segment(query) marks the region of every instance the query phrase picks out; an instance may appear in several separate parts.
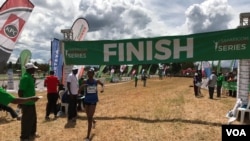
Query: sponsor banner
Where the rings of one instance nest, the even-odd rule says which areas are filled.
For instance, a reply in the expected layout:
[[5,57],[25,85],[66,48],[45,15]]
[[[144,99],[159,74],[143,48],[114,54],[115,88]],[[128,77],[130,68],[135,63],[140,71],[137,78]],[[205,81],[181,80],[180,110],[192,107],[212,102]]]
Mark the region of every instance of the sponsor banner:
[[118,40],[111,40],[89,41],[64,41],[63,47],[64,51],[65,63],[69,65],[71,64],[80,65],[82,64],[87,65],[103,65],[101,64],[110,65],[135,64],[154,64],[163,63],[186,62],[190,62],[206,60],[223,60],[242,59],[246,59],[250,58],[249,51],[250,53],[250,26],[245,28],[240,28],[228,30],[195,34],[178,36],[167,36],[151,38],[130,39]]
[[[127,65],[128,67],[127,76],[129,76],[133,67],[133,65]],[[133,73],[132,72],[132,74],[133,74]]]
[[13,69],[11,68],[9,68],[7,72],[8,78],[7,88],[11,90],[15,89],[14,88],[14,84],[13,73]]
[[233,72],[235,67],[236,68],[237,68],[236,65],[236,60],[232,60],[231,64],[230,65],[230,71]]
[[151,64],[148,69],[147,71],[147,75],[151,74],[150,73],[150,69],[151,71],[152,64]]
[[[71,29],[73,33],[73,37],[71,38],[74,38],[69,40],[73,41],[83,41],[89,29],[88,23],[86,19],[82,18],[77,18],[79,19],[76,19],[71,28]],[[71,70],[73,66],[74,65],[78,65],[76,64],[66,64],[65,60],[64,62],[63,69],[63,78],[62,82],[66,87],[66,79],[69,74],[70,72],[71,74]],[[78,76],[83,74],[78,74],[77,77],[80,77]],[[86,65],[84,64],[79,64],[82,65]],[[84,72],[82,71],[81,71],[82,73]],[[62,54],[64,55],[63,52]]]
[[128,65],[120,65],[120,72],[123,73],[127,66]]
[[217,66],[217,73],[220,73],[221,71],[221,60],[219,60]]
[[55,73],[55,77],[56,75],[61,82],[62,79],[62,72],[63,62],[63,58],[60,48],[60,41],[57,39],[53,39],[51,43],[51,71],[52,69]]
[[[20,35],[34,7],[34,5],[28,0],[8,0],[3,3],[3,4],[0,9],[0,28],[1,26],[0,33],[0,63],[2,64],[7,62],[11,54]],[[4,68],[0,66],[0,70]]]
[[130,81],[131,79],[131,77],[121,77],[121,81]]
[[222,125],[222,141],[236,140],[243,141],[248,141],[250,136],[250,126],[248,125]]
[[204,71],[207,78],[212,74],[211,69],[212,68],[205,68]]
[[76,41],[80,41],[84,40],[85,37],[89,29],[88,23],[86,19],[82,18],[77,18],[79,19],[76,19],[72,26],[72,29],[71,27],[73,34],[73,40]]
[[142,69],[142,65],[139,65],[138,68],[138,75],[139,73],[143,74],[144,73],[144,69]]
[[82,77],[83,77],[84,73],[84,70],[85,66],[84,65],[80,65],[79,67],[78,65],[78,70],[77,77],[78,79]]
[[207,61],[203,61],[202,64],[202,70],[204,70],[206,77],[209,77],[211,75],[212,71],[211,70],[211,66],[209,62]]
[[100,78],[102,76],[103,72],[104,68],[105,70],[106,65],[101,65],[98,72],[98,76],[96,77]]

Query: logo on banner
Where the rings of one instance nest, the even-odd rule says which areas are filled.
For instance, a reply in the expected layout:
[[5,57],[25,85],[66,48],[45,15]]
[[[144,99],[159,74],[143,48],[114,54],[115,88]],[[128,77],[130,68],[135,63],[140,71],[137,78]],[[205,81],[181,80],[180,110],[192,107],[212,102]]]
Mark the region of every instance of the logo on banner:
[[72,48],[68,49],[70,50],[66,50],[66,56],[70,58],[87,58],[87,49]]
[[13,41],[14,43],[17,39],[18,35],[23,27],[25,23],[25,21],[19,17],[13,14],[10,14],[10,15],[3,26],[3,27],[0,32],[0,34],[1,34],[7,37]]
[[238,37],[236,38],[222,39],[218,41],[214,41],[215,46],[215,50],[218,51],[233,51],[246,50],[247,44],[249,42],[249,38],[247,37]]

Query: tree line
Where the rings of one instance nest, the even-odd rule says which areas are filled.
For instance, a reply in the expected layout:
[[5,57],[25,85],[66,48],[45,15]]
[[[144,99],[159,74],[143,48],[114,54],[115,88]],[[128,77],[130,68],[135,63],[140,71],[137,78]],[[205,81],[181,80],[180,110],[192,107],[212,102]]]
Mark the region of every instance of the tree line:
[[[8,69],[13,69],[14,74],[15,73],[17,73],[21,70],[21,66],[22,67],[20,63],[14,63],[14,65],[11,61],[7,63],[6,62],[6,66],[5,64],[3,71],[2,69],[0,73],[2,74],[6,73]],[[51,66],[47,63],[40,63],[34,62],[33,61],[34,65],[38,66],[38,71],[42,73],[47,73],[49,71],[50,67]]]
[[[195,67],[194,62],[184,62],[180,63],[164,63],[161,65],[168,66],[169,66],[169,70],[168,68],[169,73],[174,74],[179,74],[181,70],[186,70],[184,69],[190,68],[195,69],[196,65]],[[8,69],[13,69],[14,74],[15,73],[18,73],[21,69],[21,64],[19,63],[15,63],[14,65],[11,61],[7,63],[6,64],[4,68],[0,73],[2,74],[6,73]],[[41,73],[48,73],[48,72],[50,69],[50,65],[47,63],[42,63],[34,62],[33,61],[34,65],[38,66],[38,72]],[[117,71],[115,72],[120,72],[120,65],[109,65],[111,66],[107,66],[104,70],[104,73],[108,71],[112,68],[113,68]],[[159,68],[158,64],[152,64],[149,74],[154,74]],[[142,64],[142,68],[147,70],[151,64]],[[134,64],[132,70],[134,69],[138,70],[138,68],[141,64]],[[126,72],[126,70],[123,71]]]

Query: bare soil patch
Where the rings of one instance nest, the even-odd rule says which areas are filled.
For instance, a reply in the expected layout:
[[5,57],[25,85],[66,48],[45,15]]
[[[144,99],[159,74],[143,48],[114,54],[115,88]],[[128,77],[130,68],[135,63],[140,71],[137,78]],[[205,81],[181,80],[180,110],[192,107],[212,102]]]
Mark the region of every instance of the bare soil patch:
[[[138,85],[135,89],[133,81],[121,83],[106,84],[104,93],[99,93],[99,102],[96,109],[95,118],[97,122],[96,128],[92,130],[92,140],[95,141],[156,141],[221,141],[221,125],[227,123],[226,113],[235,105],[235,98],[224,95],[220,98],[216,98],[212,100],[208,98],[208,90],[202,89],[203,97],[197,98],[194,96],[192,84],[192,78],[183,78],[173,77],[160,80],[156,78],[147,80],[146,88],[140,79]],[[38,92],[37,95],[42,95],[45,97],[36,103],[37,107],[38,121],[37,126],[38,132],[41,137],[36,139],[36,141],[83,141],[86,135],[87,125],[86,116],[84,112],[79,112],[77,121],[75,125],[67,124],[67,117],[61,117],[55,120],[49,121],[45,121],[45,109],[47,100],[45,92]],[[1,112],[0,125],[0,141],[15,141],[19,140],[20,132],[20,121],[12,120],[10,116],[6,117]],[[240,124],[237,120],[234,124]],[[17,105],[10,105],[15,108]]]

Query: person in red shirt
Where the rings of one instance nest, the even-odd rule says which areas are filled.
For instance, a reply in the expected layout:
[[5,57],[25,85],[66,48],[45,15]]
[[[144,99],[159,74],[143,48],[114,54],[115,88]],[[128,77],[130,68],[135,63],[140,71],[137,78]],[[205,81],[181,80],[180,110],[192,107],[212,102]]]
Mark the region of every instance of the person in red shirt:
[[54,71],[51,70],[50,73],[50,75],[46,77],[46,79],[44,81],[44,87],[47,87],[47,99],[48,101],[46,107],[46,113],[45,120],[49,120],[50,119],[49,116],[51,112],[52,109],[53,111],[55,120],[57,116],[57,106],[56,106],[58,98],[59,98],[58,89],[58,87],[60,83],[58,79],[59,78],[54,75]]

